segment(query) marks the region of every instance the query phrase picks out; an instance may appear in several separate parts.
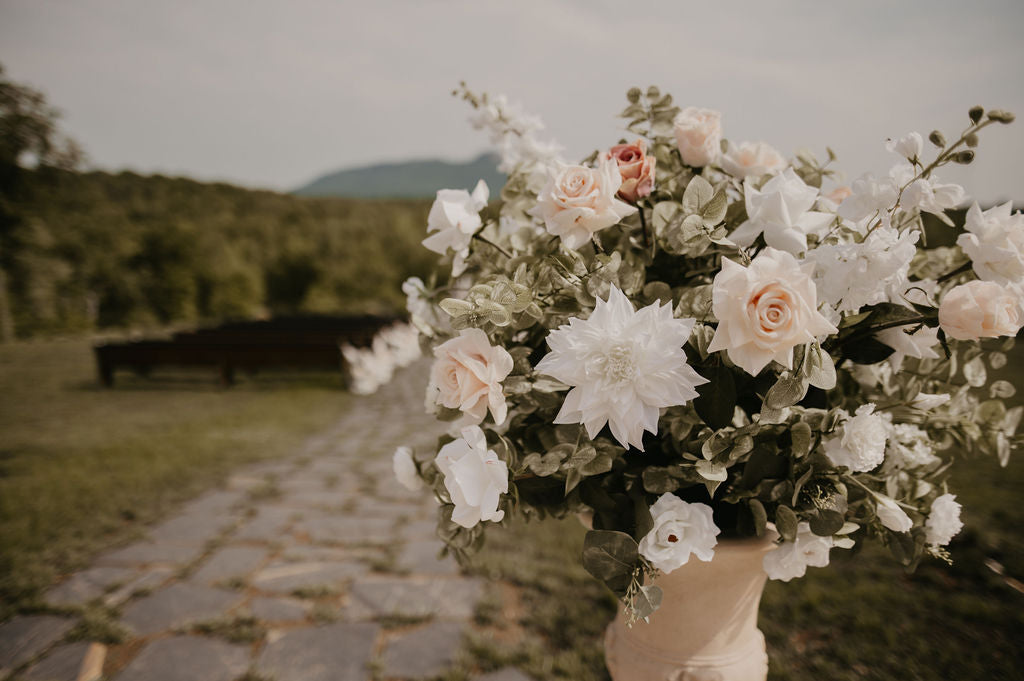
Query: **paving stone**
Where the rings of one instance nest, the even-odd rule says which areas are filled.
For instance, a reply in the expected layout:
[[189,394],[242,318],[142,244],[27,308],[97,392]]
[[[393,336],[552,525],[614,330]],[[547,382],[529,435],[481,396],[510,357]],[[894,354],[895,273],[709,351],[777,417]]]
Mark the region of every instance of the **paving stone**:
[[247,648],[217,640],[192,636],[178,636],[155,641],[147,645],[135,659],[116,677],[114,681],[233,681],[246,672],[249,665],[249,652]]
[[136,574],[135,570],[127,568],[115,567],[95,567],[77,573],[51,589],[45,595],[46,602],[58,606],[70,606],[81,605],[101,596],[114,584],[126,582]]
[[291,593],[297,589],[325,586],[337,590],[341,582],[363,575],[368,571],[368,566],[360,562],[292,562],[275,564],[261,570],[251,578],[250,585],[257,589],[279,593]]
[[266,549],[240,546],[230,546],[221,549],[214,553],[190,579],[192,582],[211,585],[221,582],[230,578],[248,575],[263,562],[267,555]]
[[256,597],[252,599],[248,606],[249,611],[258,619],[269,622],[298,620],[305,619],[308,613],[308,606],[300,600],[293,599]]
[[110,607],[114,607],[123,603],[138,593],[155,589],[161,586],[171,577],[175,571],[168,567],[157,566],[146,569],[136,577],[123,584],[104,598],[104,604]]
[[30,667],[21,677],[26,681],[77,681],[83,661],[92,644],[88,642],[78,642],[70,644],[58,646],[40,661]]
[[403,523],[398,526],[399,537],[408,540],[420,540],[430,538],[437,540],[437,522],[432,513],[429,519],[417,520],[407,523]]
[[411,679],[423,679],[432,678],[441,674],[454,662],[461,646],[464,624],[455,622],[434,622],[405,634],[401,635],[389,643],[383,654],[384,677],[401,677]]
[[309,536],[313,541],[329,543],[355,543],[388,544],[392,543],[394,522],[390,519],[360,518],[345,514],[311,514],[296,526],[295,531]]
[[277,506],[262,506],[254,517],[245,521],[241,528],[231,536],[235,540],[273,541],[278,538],[288,526],[292,524],[295,516],[299,515],[294,509]]
[[435,616],[439,617],[468,618],[472,616],[475,605],[481,596],[482,583],[474,578],[434,579],[411,576],[407,578],[368,578],[356,580],[349,589],[352,599],[360,602],[378,615],[393,615],[413,617]]
[[451,555],[439,559],[438,554],[444,545],[439,539],[411,541],[403,545],[396,560],[398,569],[419,574],[439,574],[454,575],[459,573],[459,566]]
[[500,670],[488,673],[481,676],[474,677],[471,681],[533,681],[535,680],[517,669],[511,667],[507,667]]
[[10,670],[19,666],[30,660],[66,634],[73,627],[73,620],[49,615],[33,615],[29,616],[17,616],[0,626],[0,678],[5,670]]
[[256,666],[257,672],[271,677],[276,681],[368,681],[371,677],[368,666],[379,629],[377,625],[362,623],[342,623],[291,630],[264,648]]
[[180,516],[187,516],[206,517],[209,521],[216,516],[227,515],[236,512],[235,507],[245,500],[245,495],[237,490],[212,490],[201,495],[183,506],[179,512]]
[[277,502],[286,506],[302,508],[322,508],[327,509],[343,507],[351,495],[333,490],[322,489],[317,491],[285,491]]
[[200,621],[219,617],[243,599],[242,595],[228,591],[185,583],[177,583],[162,589],[144,598],[129,604],[125,609],[122,619],[123,623],[140,635],[146,635]]
[[177,566],[183,565],[195,559],[203,550],[203,542],[186,544],[163,542],[155,542],[151,540],[142,540],[103,555],[96,562],[96,566],[107,566],[120,567],[129,566],[133,567],[153,563]]
[[215,513],[198,510],[194,510],[185,514],[177,516],[149,530],[149,536],[151,540],[157,543],[179,544],[188,546],[197,545],[202,545],[219,535],[224,529],[238,523],[238,516],[234,514]]

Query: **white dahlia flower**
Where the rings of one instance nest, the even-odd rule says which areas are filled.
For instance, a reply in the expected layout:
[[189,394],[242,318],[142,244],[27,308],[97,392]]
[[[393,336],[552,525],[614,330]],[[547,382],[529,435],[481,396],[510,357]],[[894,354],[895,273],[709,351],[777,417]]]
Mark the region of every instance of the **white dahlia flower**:
[[636,311],[627,297],[613,285],[607,301],[599,300],[589,319],[570,318],[569,323],[550,333],[547,340],[551,351],[537,364],[537,370],[573,387],[568,394],[554,422],[558,424],[583,423],[590,438],[595,438],[607,422],[614,437],[625,447],[633,446],[643,451],[642,435],[646,431],[656,433],[661,408],[684,404],[698,395],[695,386],[708,382],[688,365],[682,347],[690,336],[695,319],[673,319],[671,304],[660,305],[655,303]]

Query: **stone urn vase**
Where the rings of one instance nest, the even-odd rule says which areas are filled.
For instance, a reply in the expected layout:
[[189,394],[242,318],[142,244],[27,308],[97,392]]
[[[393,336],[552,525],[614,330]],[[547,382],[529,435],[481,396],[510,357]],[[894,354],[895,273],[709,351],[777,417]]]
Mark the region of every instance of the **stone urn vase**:
[[629,628],[621,610],[606,632],[605,649],[607,666],[614,681],[764,681],[767,676],[768,662],[763,634],[757,627],[758,609],[766,575],[762,567],[762,557],[774,547],[771,537],[751,539],[723,540],[717,544],[712,562],[703,562],[692,558],[688,563],[654,581],[664,591],[661,606],[649,618],[649,622],[639,621]]

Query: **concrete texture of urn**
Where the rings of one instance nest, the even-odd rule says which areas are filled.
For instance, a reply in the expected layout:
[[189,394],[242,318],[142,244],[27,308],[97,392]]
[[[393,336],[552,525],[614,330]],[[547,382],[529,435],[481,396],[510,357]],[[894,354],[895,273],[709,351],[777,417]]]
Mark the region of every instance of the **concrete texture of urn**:
[[757,626],[758,609],[766,575],[762,567],[762,557],[774,547],[770,538],[742,540],[723,540],[716,545],[714,559],[708,563],[692,559],[685,565],[654,581],[664,592],[660,608],[651,615],[647,624],[641,621],[629,628],[621,611],[608,628],[605,639],[606,660],[613,681],[763,681],[767,678],[768,662],[764,638]]

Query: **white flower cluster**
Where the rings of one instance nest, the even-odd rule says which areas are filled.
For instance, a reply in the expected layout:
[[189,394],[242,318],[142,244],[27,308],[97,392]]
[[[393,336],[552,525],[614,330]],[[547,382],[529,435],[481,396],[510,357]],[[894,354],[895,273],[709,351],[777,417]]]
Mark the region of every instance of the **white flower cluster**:
[[840,428],[841,433],[824,442],[825,454],[838,466],[846,466],[853,472],[867,472],[877,467],[884,459],[890,427],[890,423],[884,416],[874,413],[875,405],[870,403],[858,407],[854,416],[847,415],[844,423]]
[[906,290],[910,263],[917,251],[918,232],[907,230],[902,233],[891,227],[880,227],[872,231],[861,243],[851,242],[820,245],[807,254],[807,260],[815,263],[814,278],[821,299],[840,312],[857,313],[863,306],[895,300]]
[[838,542],[832,537],[814,535],[808,522],[799,522],[795,540],[782,542],[764,556],[762,563],[765,571],[770,579],[787,582],[805,575],[807,567],[826,567],[829,563],[831,549],[836,546],[847,547],[852,546],[852,542]]
[[421,356],[419,341],[419,333],[415,327],[404,323],[397,323],[379,330],[369,347],[361,348],[346,344],[341,345],[341,349],[349,379],[349,390],[355,394],[362,395],[371,394],[390,381],[395,370],[409,365]]
[[486,130],[501,156],[499,170],[505,173],[519,172],[529,175],[538,172],[542,173],[561,158],[561,147],[552,141],[543,141],[536,135],[545,128],[539,116],[526,113],[518,104],[510,103],[503,94],[481,103],[469,119],[474,128]]

